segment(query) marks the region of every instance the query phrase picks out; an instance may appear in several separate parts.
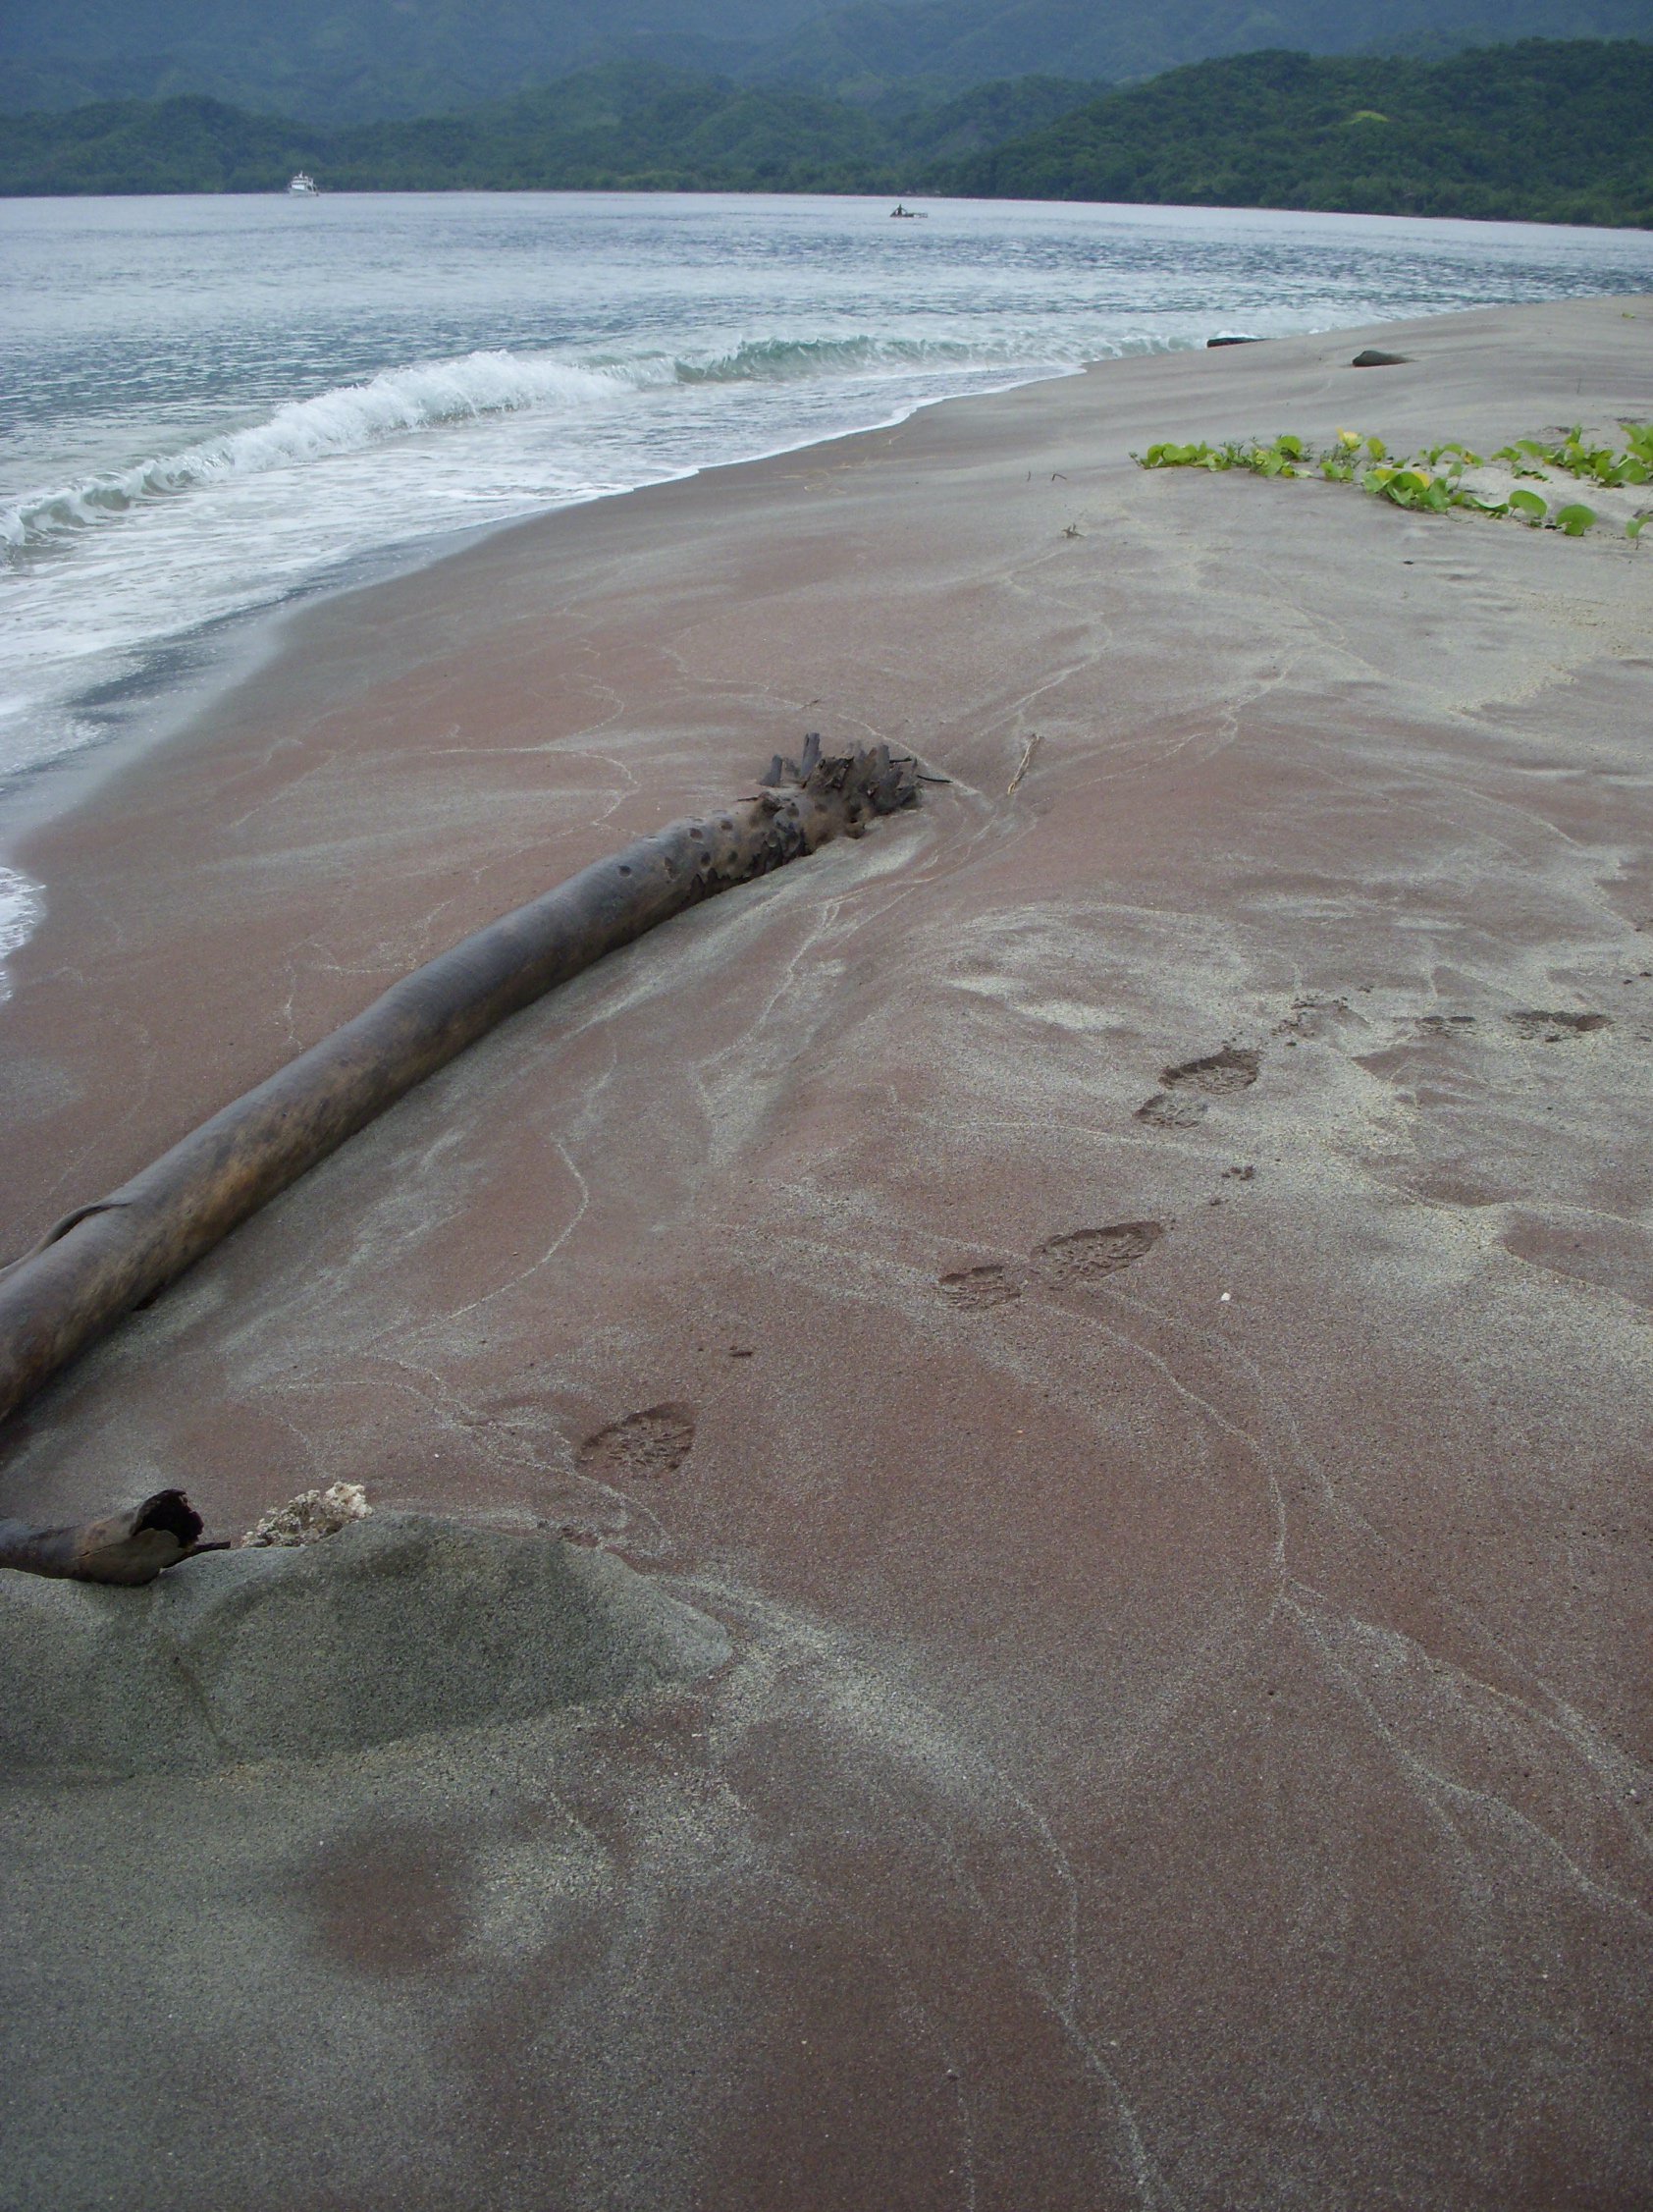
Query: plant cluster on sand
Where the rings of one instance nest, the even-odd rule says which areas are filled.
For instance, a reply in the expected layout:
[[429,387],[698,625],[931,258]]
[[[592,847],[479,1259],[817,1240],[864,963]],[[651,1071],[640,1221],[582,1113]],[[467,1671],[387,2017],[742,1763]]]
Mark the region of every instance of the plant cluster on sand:
[[[1624,447],[1590,442],[1579,425],[1554,440],[1520,439],[1484,458],[1458,440],[1443,441],[1414,456],[1392,455],[1381,437],[1343,429],[1330,447],[1316,452],[1305,437],[1282,432],[1270,440],[1231,440],[1219,444],[1161,441],[1131,457],[1144,468],[1196,467],[1217,472],[1238,468],[1266,477],[1293,477],[1315,472],[1328,481],[1358,484],[1366,493],[1413,512],[1446,513],[1455,508],[1581,536],[1601,519],[1593,508],[1571,499],[1558,505],[1519,480],[1511,489],[1465,481],[1467,472],[1503,467],[1515,477],[1552,482],[1552,473],[1613,491],[1653,481],[1653,424],[1624,423]],[[1625,535],[1637,540],[1650,516],[1644,511],[1626,520]]]

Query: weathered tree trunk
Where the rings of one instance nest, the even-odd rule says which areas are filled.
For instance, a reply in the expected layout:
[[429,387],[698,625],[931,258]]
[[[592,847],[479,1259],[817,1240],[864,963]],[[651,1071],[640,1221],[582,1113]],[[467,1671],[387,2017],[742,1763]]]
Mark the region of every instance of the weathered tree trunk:
[[870,818],[913,803],[917,780],[913,762],[891,759],[886,746],[826,759],[812,735],[798,764],[775,758],[759,793],[702,820],[680,822],[636,842],[480,931],[394,986],[360,1014],[219,1113],[116,1191],[64,1216],[32,1252],[0,1274],[0,1422],[9,1417],[64,1364],[174,1279],[236,1226],[465,1047],[553,988],[703,898],[771,871],[842,834],[859,835]]
[[0,1520],[0,1566],[50,1578],[132,1586],[149,1583],[170,1566],[200,1551],[228,1548],[225,1544],[201,1541],[202,1522],[181,1490],[157,1491],[134,1507],[89,1523],[41,1529],[14,1520]]

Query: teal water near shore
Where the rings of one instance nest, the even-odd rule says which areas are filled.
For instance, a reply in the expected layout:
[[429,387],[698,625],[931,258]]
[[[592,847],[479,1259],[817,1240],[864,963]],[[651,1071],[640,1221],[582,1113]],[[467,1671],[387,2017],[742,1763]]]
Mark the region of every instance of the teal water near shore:
[[[0,777],[31,768],[93,740],[172,681],[182,639],[387,562],[432,557],[466,530],[895,420],[925,403],[1070,371],[1096,357],[1201,346],[1216,334],[1285,335],[1469,306],[1653,288],[1653,234],[1220,210],[936,201],[921,223],[891,222],[886,201],[732,195],[477,194],[10,201],[0,205],[0,363],[11,402],[0,429]],[[0,952],[27,927],[29,887],[0,875]]]

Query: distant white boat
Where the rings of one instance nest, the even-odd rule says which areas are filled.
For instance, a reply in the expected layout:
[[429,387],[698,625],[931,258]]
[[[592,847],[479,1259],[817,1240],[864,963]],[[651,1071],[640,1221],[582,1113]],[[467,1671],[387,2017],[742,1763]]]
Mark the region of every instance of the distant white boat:
[[318,194],[318,188],[313,178],[302,170],[293,176],[287,189],[288,193],[304,196],[313,196]]

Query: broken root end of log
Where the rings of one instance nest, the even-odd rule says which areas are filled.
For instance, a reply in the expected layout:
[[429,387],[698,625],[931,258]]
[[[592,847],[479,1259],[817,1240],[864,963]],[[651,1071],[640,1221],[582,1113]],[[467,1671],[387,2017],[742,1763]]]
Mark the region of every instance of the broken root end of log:
[[809,732],[798,760],[776,754],[759,783],[773,792],[789,794],[797,789],[820,800],[838,798],[852,814],[858,804],[868,813],[883,815],[917,802],[918,789],[917,762],[909,757],[893,755],[885,742],[838,755],[824,755],[820,732]]

